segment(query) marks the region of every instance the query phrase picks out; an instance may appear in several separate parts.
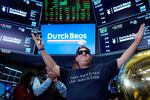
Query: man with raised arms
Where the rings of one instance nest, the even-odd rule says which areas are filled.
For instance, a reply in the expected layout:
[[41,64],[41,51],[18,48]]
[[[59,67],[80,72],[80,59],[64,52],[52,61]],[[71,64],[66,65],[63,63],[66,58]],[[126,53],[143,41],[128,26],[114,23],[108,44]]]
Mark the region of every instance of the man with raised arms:
[[37,47],[41,53],[43,59],[46,65],[47,66],[55,73],[66,86],[67,88],[67,100],[108,100],[108,84],[110,80],[111,79],[118,74],[119,70],[124,63],[133,55],[136,50],[142,39],[144,34],[144,30],[145,24],[142,24],[139,29],[139,31],[135,34],[133,34],[134,38],[134,42],[131,45],[122,55],[122,56],[117,59],[113,61],[109,61],[108,63],[94,65],[94,67],[91,62],[92,62],[92,57],[88,48],[84,46],[80,46],[77,50],[76,52],[75,63],[76,63],[73,69],[65,69],[65,65],[64,67],[60,67],[52,58],[50,55],[48,55],[44,49],[44,45],[42,41],[41,44],[38,44],[38,40],[36,38],[34,34],[32,34],[32,36],[37,46]]

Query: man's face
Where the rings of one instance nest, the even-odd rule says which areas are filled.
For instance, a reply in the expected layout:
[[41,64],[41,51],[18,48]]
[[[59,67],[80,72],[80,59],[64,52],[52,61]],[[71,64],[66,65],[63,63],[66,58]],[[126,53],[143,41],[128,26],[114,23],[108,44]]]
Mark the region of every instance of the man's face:
[[77,53],[76,60],[79,64],[81,68],[83,66],[88,66],[91,62],[92,58],[89,51],[85,48],[81,48]]

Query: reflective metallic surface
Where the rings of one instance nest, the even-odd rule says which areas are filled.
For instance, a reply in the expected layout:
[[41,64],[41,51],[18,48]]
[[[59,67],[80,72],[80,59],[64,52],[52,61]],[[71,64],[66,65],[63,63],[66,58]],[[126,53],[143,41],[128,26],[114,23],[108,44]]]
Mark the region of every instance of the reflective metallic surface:
[[118,76],[118,87],[119,91],[123,93],[125,97],[125,100],[150,100],[150,50],[145,50],[147,51],[143,51],[138,53],[131,58],[125,65],[123,69]]

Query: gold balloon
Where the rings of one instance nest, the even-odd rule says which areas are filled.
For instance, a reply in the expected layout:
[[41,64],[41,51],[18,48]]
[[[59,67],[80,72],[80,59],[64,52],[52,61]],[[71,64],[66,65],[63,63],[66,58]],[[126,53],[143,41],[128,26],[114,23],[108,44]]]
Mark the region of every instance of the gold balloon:
[[121,71],[118,76],[118,88],[119,92],[123,93],[125,97],[125,100],[150,100],[150,50],[146,50],[141,52],[140,52],[133,56],[125,65]]

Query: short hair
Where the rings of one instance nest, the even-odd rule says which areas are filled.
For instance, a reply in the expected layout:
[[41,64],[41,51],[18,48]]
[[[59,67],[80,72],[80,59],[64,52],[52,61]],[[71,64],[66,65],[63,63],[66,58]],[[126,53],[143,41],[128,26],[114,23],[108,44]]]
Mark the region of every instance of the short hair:
[[76,51],[76,54],[78,54],[79,50],[83,48],[84,48],[90,52],[90,49],[83,45],[82,45],[79,47],[78,48]]

